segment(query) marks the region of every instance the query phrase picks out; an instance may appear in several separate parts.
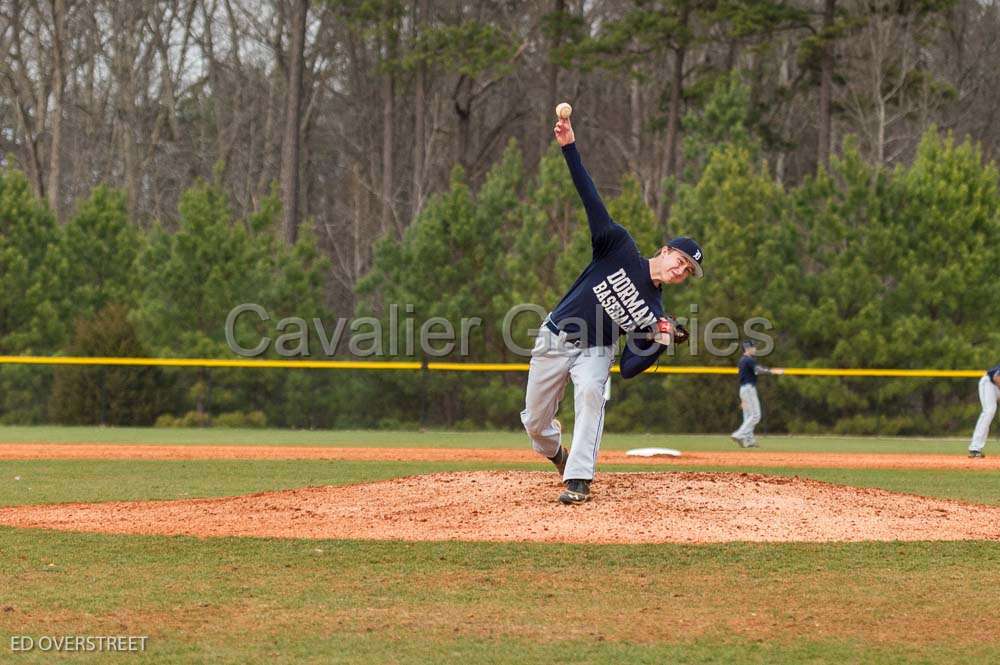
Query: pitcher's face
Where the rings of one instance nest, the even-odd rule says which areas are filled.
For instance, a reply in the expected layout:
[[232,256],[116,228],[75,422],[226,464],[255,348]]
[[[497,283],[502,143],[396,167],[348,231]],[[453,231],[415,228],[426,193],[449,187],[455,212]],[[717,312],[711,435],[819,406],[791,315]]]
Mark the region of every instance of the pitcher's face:
[[693,275],[695,271],[691,261],[683,254],[668,247],[665,252],[661,254],[660,259],[662,268],[661,272],[665,283],[674,284],[680,284]]

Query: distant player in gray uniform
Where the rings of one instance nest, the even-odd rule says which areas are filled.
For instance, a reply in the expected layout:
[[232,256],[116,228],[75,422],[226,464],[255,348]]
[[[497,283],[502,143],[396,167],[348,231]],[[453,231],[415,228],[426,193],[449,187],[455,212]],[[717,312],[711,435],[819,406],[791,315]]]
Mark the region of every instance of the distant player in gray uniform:
[[[551,460],[563,478],[565,488],[558,499],[568,505],[588,501],[604,424],[605,388],[614,358],[618,338],[623,332],[631,336],[622,356],[620,373],[627,380],[653,365],[666,346],[685,333],[663,313],[661,284],[680,284],[691,276],[702,277],[702,252],[697,243],[687,237],[670,240],[652,259],[643,258],[630,234],[611,219],[576,149],[574,133],[569,119],[560,119],[554,132],[588,216],[593,258],[539,330],[531,358],[522,421],[534,450]],[[571,449],[567,452],[561,444],[561,425],[554,419],[569,379],[574,383],[575,419]]]
[[969,448],[969,458],[981,458],[985,457],[983,451],[992,421],[997,410],[997,405],[1000,398],[1000,363],[987,371],[979,381],[979,396],[982,407],[982,411],[978,419]]
[[738,364],[739,382],[739,396],[743,414],[743,421],[741,427],[731,434],[731,438],[744,448],[757,448],[758,444],[754,436],[754,429],[761,419],[761,410],[759,397],[756,389],[757,375],[762,373],[773,374],[782,374],[783,370],[779,368],[771,369],[758,364],[756,358],[756,346],[753,340],[746,340],[742,343],[743,353]]

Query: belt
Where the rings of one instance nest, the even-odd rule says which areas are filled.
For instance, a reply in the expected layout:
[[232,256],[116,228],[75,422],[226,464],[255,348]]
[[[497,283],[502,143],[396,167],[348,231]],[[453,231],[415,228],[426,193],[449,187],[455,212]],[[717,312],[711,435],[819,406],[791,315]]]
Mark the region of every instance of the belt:
[[557,336],[565,334],[567,342],[578,346],[582,345],[582,337],[578,334],[572,335],[565,333],[550,319],[546,318],[544,322],[545,327]]

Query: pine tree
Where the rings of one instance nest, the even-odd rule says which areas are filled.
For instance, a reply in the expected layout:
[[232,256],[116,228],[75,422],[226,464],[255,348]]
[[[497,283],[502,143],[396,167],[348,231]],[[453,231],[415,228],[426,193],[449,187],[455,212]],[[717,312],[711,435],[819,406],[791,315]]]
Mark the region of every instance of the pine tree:
[[[505,355],[500,325],[511,302],[504,280],[507,266],[507,239],[520,220],[523,173],[520,150],[512,142],[475,194],[466,182],[463,169],[455,167],[449,191],[431,198],[399,243],[388,237],[379,244],[370,273],[359,283],[358,292],[362,302],[358,314],[379,317],[386,335],[390,306],[396,305],[401,315],[409,310],[417,321],[416,330],[431,317],[442,317],[451,323],[457,339],[462,317],[482,319],[482,325],[470,337],[470,357],[463,358],[456,347],[448,359],[452,361],[500,359]],[[379,377],[368,382],[368,390],[383,390],[390,384],[400,406],[407,405],[403,419],[451,423],[480,418],[490,421],[493,413],[508,419],[510,408],[496,409],[497,395],[508,395],[499,401],[508,402],[512,393],[505,378],[465,376],[458,391],[453,376],[429,375],[421,377]],[[437,353],[428,353],[416,338],[413,345],[414,356],[426,360],[436,360]],[[441,344],[431,344],[432,350],[443,348]],[[406,352],[401,343],[396,353]]]
[[[0,354],[21,355],[53,355],[69,334],[55,267],[53,248],[59,241],[59,230],[44,203],[35,198],[24,175],[15,170],[0,170]],[[0,369],[0,422],[38,422],[44,417],[44,398],[51,382],[51,373],[45,368],[16,365],[2,365]]]
[[59,277],[63,285],[61,290],[74,317],[91,318],[100,309],[111,303],[118,303],[131,308],[136,302],[139,285],[134,263],[140,249],[140,237],[134,225],[128,221],[126,196],[123,192],[101,185],[81,204],[76,214],[65,226],[55,253],[59,264]]
[[[248,302],[262,306],[273,319],[265,324],[251,321],[257,341],[265,331],[276,344],[275,327],[282,317],[291,315],[306,320],[323,314],[321,290],[326,263],[319,258],[312,235],[303,229],[295,246],[287,247],[277,239],[281,205],[273,195],[266,199],[258,211],[244,220],[233,219],[224,193],[215,184],[198,183],[185,192],[179,205],[180,216],[176,232],[170,233],[162,225],[152,229],[136,264],[143,268],[141,300],[135,318],[141,337],[156,354],[166,356],[231,357],[235,352],[226,345],[225,322],[232,308]],[[268,408],[268,422],[285,423],[280,407],[282,376],[251,370],[216,370],[184,370],[178,380],[187,387],[188,399],[200,415],[252,405],[253,409]],[[248,331],[237,322],[237,336]]]

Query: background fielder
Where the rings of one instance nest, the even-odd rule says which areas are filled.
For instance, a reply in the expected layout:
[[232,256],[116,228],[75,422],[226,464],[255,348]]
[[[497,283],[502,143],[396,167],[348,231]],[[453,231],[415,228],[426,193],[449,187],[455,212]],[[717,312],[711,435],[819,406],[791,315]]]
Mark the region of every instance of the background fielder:
[[739,384],[739,395],[743,416],[743,421],[739,429],[732,433],[731,437],[743,448],[756,448],[758,444],[754,436],[754,430],[761,418],[761,410],[759,397],[756,389],[757,375],[762,373],[775,374],[782,374],[784,370],[777,368],[771,369],[758,364],[755,357],[756,351],[756,346],[753,340],[745,340],[742,344],[744,351],[738,364]]
[[976,458],[984,457],[983,451],[992,421],[997,409],[997,404],[1000,399],[1000,363],[987,371],[979,381],[979,395],[982,407],[982,411],[978,419],[969,448],[969,457]]
[[[522,422],[535,450],[553,461],[567,486],[558,499],[566,504],[588,501],[603,429],[606,385],[615,354],[619,334],[648,331],[648,340],[631,340],[622,355],[621,375],[628,380],[653,364],[676,332],[663,314],[661,284],[679,284],[692,275],[702,276],[702,251],[695,241],[685,238],[674,238],[652,260],[642,257],[631,234],[611,219],[577,151],[570,119],[564,117],[556,123],[555,134],[587,214],[591,234],[592,260],[540,328],[531,357]],[[568,378],[574,383],[575,421],[572,446],[568,454],[561,444],[561,428],[555,417]]]

